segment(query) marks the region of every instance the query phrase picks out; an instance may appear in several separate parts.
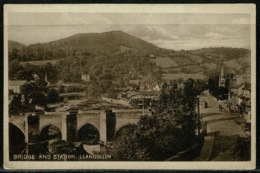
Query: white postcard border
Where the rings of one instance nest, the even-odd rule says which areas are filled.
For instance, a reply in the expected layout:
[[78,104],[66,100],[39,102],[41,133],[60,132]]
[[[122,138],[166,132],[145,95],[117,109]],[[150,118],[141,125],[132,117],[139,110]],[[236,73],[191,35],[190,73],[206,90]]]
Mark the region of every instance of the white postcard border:
[[[30,4],[32,5],[21,4],[19,5],[5,5],[4,8],[4,117],[4,143],[3,147],[4,155],[4,168],[7,169],[137,169],[160,170],[178,169],[187,170],[191,169],[210,170],[230,170],[251,169],[255,169],[256,159],[256,63],[256,10],[255,4],[176,4],[145,4],[141,5],[133,4],[91,4],[86,5],[80,4],[67,4],[60,5],[54,4],[50,5]],[[147,161],[140,162],[136,161],[132,162],[120,161],[122,162],[102,161],[68,161],[64,162],[52,161],[49,162],[45,161],[40,162],[38,161],[9,161],[8,130],[8,37],[8,13],[13,12],[70,12],[72,13],[76,11],[78,12],[99,13],[176,13],[246,13],[251,15],[251,73],[252,91],[251,95],[252,105],[252,118],[251,153],[252,161],[238,162],[190,162],[145,162]]]

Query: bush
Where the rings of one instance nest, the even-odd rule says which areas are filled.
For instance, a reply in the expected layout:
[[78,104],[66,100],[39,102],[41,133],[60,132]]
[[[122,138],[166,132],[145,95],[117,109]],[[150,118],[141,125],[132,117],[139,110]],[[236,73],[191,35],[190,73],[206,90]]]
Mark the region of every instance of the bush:
[[251,156],[251,138],[249,137],[242,137],[238,136],[237,139],[236,144],[234,148],[232,150],[233,155],[237,157],[237,160],[246,161],[250,160]]

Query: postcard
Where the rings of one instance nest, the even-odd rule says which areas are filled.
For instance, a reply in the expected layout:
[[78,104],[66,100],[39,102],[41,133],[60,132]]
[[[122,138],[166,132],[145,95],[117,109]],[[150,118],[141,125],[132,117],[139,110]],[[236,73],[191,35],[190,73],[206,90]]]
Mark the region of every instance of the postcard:
[[11,5],[4,5],[4,169],[98,169],[107,170],[111,169],[180,170],[198,169],[203,170],[243,170],[254,169],[256,165],[256,10],[255,4],[77,4],[21,4]]

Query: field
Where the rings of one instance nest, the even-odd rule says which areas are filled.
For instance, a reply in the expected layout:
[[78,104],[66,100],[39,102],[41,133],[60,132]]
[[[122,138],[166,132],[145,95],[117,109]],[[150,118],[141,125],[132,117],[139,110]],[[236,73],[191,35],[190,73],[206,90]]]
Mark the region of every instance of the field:
[[190,78],[197,79],[206,79],[206,76],[202,74],[196,73],[198,74],[194,74],[178,73],[175,73],[171,74],[163,74],[163,79],[166,80],[176,80],[181,78],[186,79]]
[[170,58],[168,57],[162,57],[164,58],[160,57],[155,58],[157,59],[151,59],[151,61],[156,63],[156,65],[161,67],[164,68],[174,67],[178,66],[178,64]]

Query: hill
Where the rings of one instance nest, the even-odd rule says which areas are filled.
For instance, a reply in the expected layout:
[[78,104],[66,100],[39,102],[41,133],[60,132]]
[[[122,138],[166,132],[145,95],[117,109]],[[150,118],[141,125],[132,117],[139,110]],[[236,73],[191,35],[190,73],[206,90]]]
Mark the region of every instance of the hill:
[[130,50],[139,54],[152,54],[158,52],[160,48],[150,43],[144,41],[138,38],[125,33],[120,31],[110,31],[112,32],[98,33],[91,33],[77,34],[70,37],[46,43],[42,43],[34,44],[22,48],[21,52],[23,52],[18,59],[20,61],[28,61],[57,59],[61,59],[71,55],[80,54],[100,54],[105,55],[113,53],[118,53],[128,51]]
[[77,34],[73,36],[67,38],[52,42],[50,42],[51,46],[56,47],[63,47],[63,49],[74,49],[78,50],[99,51],[105,53],[110,53],[121,52],[127,50],[132,50],[145,52],[149,53],[159,49],[158,47],[154,45],[144,41],[138,38],[125,33],[120,31],[110,31],[112,32],[97,33],[93,33]]
[[19,50],[27,46],[21,43],[16,41],[8,40],[8,47],[9,51],[12,51],[14,49],[18,49]]
[[210,48],[205,48],[194,50],[184,50],[178,51],[163,49],[140,39],[120,31],[113,31],[102,33],[91,33],[77,34],[70,37],[51,42],[34,44],[27,46],[17,42],[9,41],[9,59],[11,63],[16,58],[24,67],[27,63],[39,66],[43,66],[47,63],[56,64],[59,74],[58,76],[65,81],[81,81],[81,73],[88,73],[92,76],[106,79],[108,73],[114,79],[126,78],[128,79],[143,78],[139,76],[151,75],[160,78],[161,75],[165,80],[193,77],[192,78],[206,79],[211,75],[219,73],[223,65],[226,73],[244,73],[250,67],[251,59],[250,50],[241,48],[228,48],[224,47]]
[[218,47],[216,48],[205,48],[196,50],[184,51],[180,51],[169,54],[163,57],[156,57],[156,59],[150,60],[158,65],[156,66],[161,66],[164,73],[164,79],[168,80],[175,79],[181,76],[184,78],[192,77],[196,78],[205,79],[211,75],[218,75],[223,65],[226,74],[233,73],[245,73],[250,66],[251,62],[251,54],[250,50],[242,48],[234,48]]

